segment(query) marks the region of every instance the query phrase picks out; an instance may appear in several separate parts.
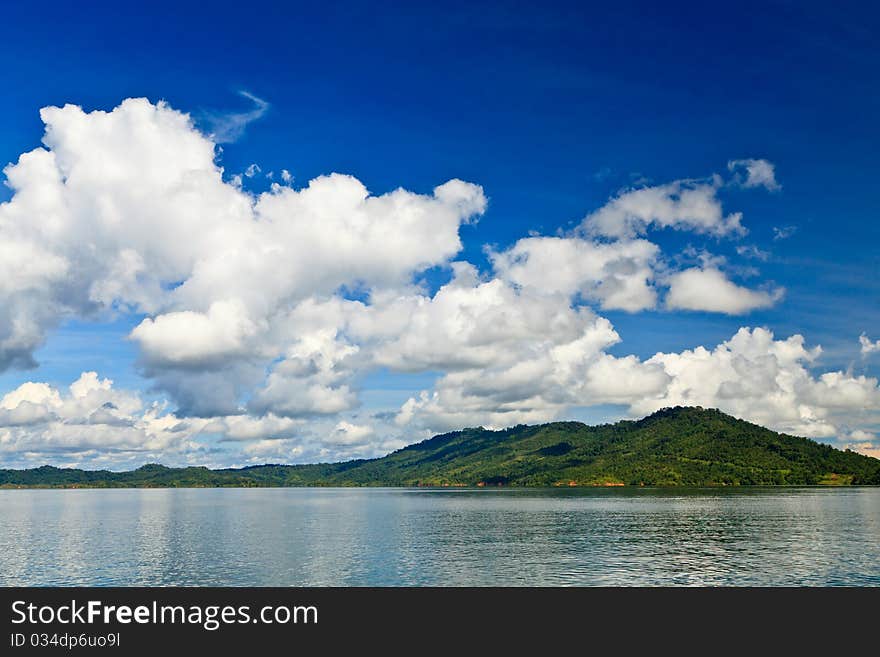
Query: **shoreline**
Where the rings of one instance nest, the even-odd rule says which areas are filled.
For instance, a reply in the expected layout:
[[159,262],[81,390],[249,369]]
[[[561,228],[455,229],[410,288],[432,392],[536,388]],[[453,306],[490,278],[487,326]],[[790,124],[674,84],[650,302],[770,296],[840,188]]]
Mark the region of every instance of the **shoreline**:
[[789,489],[841,489],[880,488],[878,484],[776,484],[718,485],[707,484],[691,485],[656,485],[646,486],[623,485],[609,486],[601,485],[559,486],[503,486],[481,487],[476,485],[462,486],[379,485],[325,485],[282,486],[272,485],[238,486],[132,486],[32,485],[34,486],[1,484],[0,491],[13,490],[57,490],[61,491],[78,490],[284,490],[288,489],[305,490],[402,490],[434,492],[442,491],[479,492],[532,491],[587,490],[591,491],[604,490],[642,491],[655,490],[724,490]]

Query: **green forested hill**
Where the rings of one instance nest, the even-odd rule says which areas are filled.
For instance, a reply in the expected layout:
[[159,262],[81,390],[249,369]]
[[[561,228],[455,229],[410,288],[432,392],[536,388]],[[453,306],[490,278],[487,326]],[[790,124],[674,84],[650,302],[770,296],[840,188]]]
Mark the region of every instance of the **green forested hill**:
[[880,484],[880,461],[849,451],[841,451],[812,440],[780,434],[714,410],[678,407],[665,409],[643,419],[593,427],[575,422],[562,422],[492,431],[476,428],[439,435],[377,459],[300,466],[268,465],[240,469],[172,468],[151,464],[130,472],[87,471],[44,467],[28,470],[0,470],[0,485],[8,487],[184,487],[207,486],[464,486],[644,485],[649,486]]

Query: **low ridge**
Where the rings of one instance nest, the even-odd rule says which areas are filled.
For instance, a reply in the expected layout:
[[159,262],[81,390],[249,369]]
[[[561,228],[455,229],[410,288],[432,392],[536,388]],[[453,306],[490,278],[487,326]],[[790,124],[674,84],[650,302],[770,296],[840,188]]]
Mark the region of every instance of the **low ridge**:
[[442,434],[376,459],[305,465],[267,465],[233,469],[210,470],[202,467],[170,468],[151,463],[131,472],[87,471],[46,466],[25,470],[0,470],[0,487],[231,487],[276,486],[621,486],[823,485],[880,485],[880,460],[799,437],[781,434],[712,409],[696,407],[665,408],[640,420],[593,426],[575,422],[558,422],[533,426],[522,425],[498,431],[474,428]]

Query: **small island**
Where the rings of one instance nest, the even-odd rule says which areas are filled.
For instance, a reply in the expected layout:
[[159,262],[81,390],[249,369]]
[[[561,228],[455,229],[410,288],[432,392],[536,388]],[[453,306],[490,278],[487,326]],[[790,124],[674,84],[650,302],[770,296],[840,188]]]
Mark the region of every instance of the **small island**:
[[89,471],[46,466],[23,470],[0,470],[0,488],[258,487],[359,486],[416,487],[544,487],[617,486],[688,487],[731,486],[880,485],[880,460],[848,450],[842,451],[810,439],[781,434],[715,410],[696,407],[676,407],[661,410],[641,420],[593,426],[577,422],[557,422],[533,426],[519,425],[499,432],[476,427],[439,435],[375,459],[304,465],[268,465],[213,470],[202,467],[171,468],[153,463],[129,472]]

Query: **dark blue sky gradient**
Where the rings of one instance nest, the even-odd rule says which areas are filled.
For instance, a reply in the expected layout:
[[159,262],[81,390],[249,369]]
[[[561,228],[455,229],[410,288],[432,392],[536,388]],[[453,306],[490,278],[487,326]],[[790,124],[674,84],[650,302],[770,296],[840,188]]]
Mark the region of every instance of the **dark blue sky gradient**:
[[[775,163],[782,192],[744,190],[725,192],[725,211],[742,211],[750,234],[739,243],[664,232],[651,235],[669,253],[688,244],[730,257],[732,263],[760,269],[753,282],[772,280],[788,289],[783,303],[745,317],[662,312],[608,314],[625,341],[615,351],[641,355],[720,342],[744,325],[767,325],[781,337],[797,332],[827,348],[821,367],[872,368],[858,358],[858,335],[863,331],[880,338],[880,196],[877,192],[880,110],[878,8],[868,3],[642,3],[617,1],[612,3],[391,3],[149,3],[134,9],[119,3],[7,3],[0,16],[0,46],[4,53],[0,115],[0,161],[11,161],[40,143],[39,107],[70,102],[91,109],[110,109],[130,95],[164,100],[202,121],[212,112],[248,109],[248,102],[236,93],[244,89],[270,102],[270,109],[239,141],[225,146],[221,161],[231,175],[255,161],[265,171],[289,168],[299,185],[330,170],[354,174],[376,194],[401,186],[424,193],[453,176],[484,185],[491,207],[478,225],[463,228],[464,258],[485,266],[484,244],[508,245],[531,230],[549,234],[571,226],[619,189],[643,178],[657,183],[724,172],[728,159],[762,157]],[[112,345],[109,371],[120,383],[133,382],[131,346],[121,341],[130,324],[96,327],[78,321],[54,337],[41,353],[46,377],[67,382],[92,365],[75,361],[77,340],[101,339]],[[734,255],[737,243],[754,244],[772,253],[768,262],[749,262]],[[773,227],[796,226],[791,239],[773,241]],[[6,373],[0,383],[11,384],[34,376],[27,373]]]

